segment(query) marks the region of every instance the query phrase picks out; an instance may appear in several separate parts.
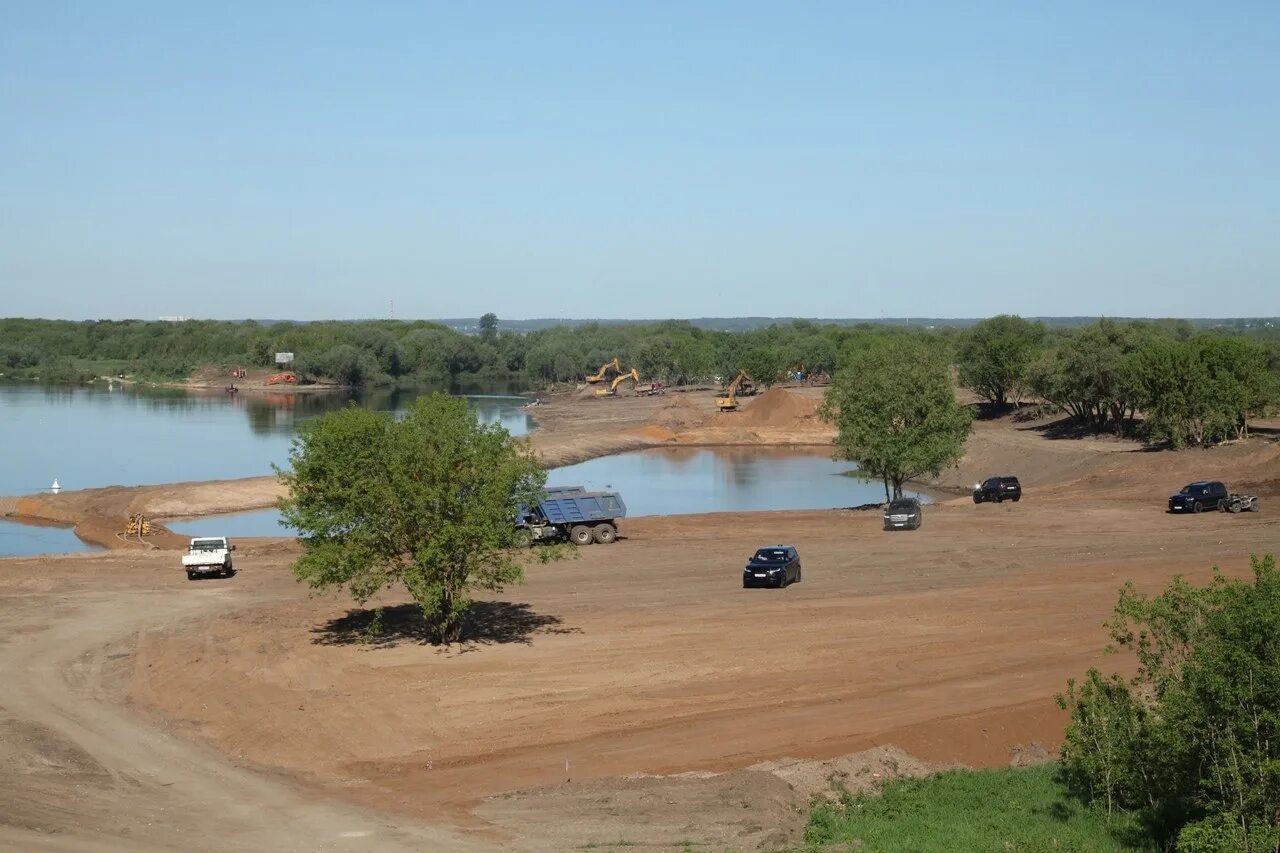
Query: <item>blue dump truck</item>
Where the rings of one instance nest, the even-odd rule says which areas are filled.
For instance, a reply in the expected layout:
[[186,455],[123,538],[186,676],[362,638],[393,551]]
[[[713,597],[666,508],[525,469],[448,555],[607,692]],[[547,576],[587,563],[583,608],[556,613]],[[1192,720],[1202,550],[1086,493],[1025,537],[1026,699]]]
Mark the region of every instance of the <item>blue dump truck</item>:
[[578,545],[585,545],[593,542],[604,544],[615,542],[617,535],[617,520],[626,517],[626,507],[620,495],[613,492],[589,492],[581,486],[548,487],[541,501],[534,507],[521,507],[518,524],[529,532],[532,541],[543,541],[567,539]]

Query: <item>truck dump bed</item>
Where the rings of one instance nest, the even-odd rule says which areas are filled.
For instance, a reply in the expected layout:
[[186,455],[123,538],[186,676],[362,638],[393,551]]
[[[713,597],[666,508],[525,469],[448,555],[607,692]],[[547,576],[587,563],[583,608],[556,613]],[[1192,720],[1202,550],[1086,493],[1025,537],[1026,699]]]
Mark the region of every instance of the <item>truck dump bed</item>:
[[626,508],[619,494],[608,492],[597,492],[550,490],[544,500],[538,506],[548,522],[552,524],[574,524],[622,518],[626,516]]

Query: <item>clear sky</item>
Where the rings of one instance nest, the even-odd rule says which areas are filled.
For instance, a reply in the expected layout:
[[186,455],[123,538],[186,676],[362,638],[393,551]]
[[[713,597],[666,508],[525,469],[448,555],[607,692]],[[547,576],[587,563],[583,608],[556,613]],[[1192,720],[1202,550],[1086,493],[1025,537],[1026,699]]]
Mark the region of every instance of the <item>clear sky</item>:
[[718,315],[884,316],[1087,315],[1234,316],[1280,313],[1280,2],[747,3],[743,2],[336,3],[6,2],[0,17],[0,316],[351,318],[394,316],[651,317]]

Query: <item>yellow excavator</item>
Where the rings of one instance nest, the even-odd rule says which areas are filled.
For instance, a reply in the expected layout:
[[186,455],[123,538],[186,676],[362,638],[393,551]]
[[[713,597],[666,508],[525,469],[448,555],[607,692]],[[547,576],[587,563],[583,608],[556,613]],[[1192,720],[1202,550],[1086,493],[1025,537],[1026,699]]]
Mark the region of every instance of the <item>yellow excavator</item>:
[[745,370],[739,372],[737,376],[732,380],[727,389],[727,396],[717,398],[717,407],[721,412],[736,411],[738,407],[737,397],[740,395],[747,396],[755,393],[755,387],[752,379]]
[[622,373],[613,379],[608,388],[600,388],[596,389],[597,396],[615,396],[619,385],[625,380],[630,379],[636,384],[640,384],[640,375],[635,368],[626,373]]
[[597,373],[586,377],[586,382],[594,384],[606,381],[610,372],[621,374],[623,372],[619,357],[614,357],[611,362],[607,362],[601,366]]

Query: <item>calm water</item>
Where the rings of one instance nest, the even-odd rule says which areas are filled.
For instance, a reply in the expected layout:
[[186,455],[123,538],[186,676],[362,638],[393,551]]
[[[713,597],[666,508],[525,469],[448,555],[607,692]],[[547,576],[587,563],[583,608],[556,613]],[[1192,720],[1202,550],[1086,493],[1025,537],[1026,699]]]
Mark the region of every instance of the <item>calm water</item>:
[[[247,477],[270,474],[272,464],[286,464],[291,440],[300,423],[351,402],[379,411],[400,412],[422,392],[371,392],[359,395],[282,393],[269,395],[196,394],[180,390],[133,390],[103,387],[60,389],[0,384],[0,446],[8,451],[0,471],[0,495],[19,495],[45,490],[56,476],[64,489]],[[578,485],[621,492],[632,516],[716,512],[848,507],[883,500],[882,485],[850,475],[853,466],[831,460],[827,451],[754,448],[662,448],[606,457],[551,471],[547,481],[553,485]],[[69,529],[0,522],[0,555],[59,552],[86,549]],[[171,524],[172,529],[187,534],[223,534],[236,537],[282,535],[275,509]],[[522,435],[533,427],[521,399],[507,396],[470,396],[480,418]]]
[[[55,477],[64,489],[238,478],[271,474],[271,465],[286,463],[290,442],[300,423],[352,402],[379,411],[402,411],[421,391],[373,391],[360,394],[279,394],[255,395],[197,394],[177,389],[111,389],[100,386],[50,389],[37,386],[0,384],[0,446],[6,450],[0,470],[0,495],[23,495],[47,489]],[[526,434],[532,425],[518,397],[476,396],[471,398],[482,420],[501,423],[514,434]]]
[[70,528],[64,527],[23,524],[0,518],[0,556],[23,556],[52,553],[64,553],[94,550],[99,550],[78,538]]
[[[548,476],[548,485],[584,485],[593,490],[614,490],[622,493],[630,515],[664,515],[730,511],[839,508],[884,501],[882,484],[849,475],[855,470],[850,464],[831,460],[828,451],[758,448],[661,448],[610,456],[552,470]],[[276,510],[263,511],[169,523],[169,528],[187,535],[269,536],[284,534]]]

